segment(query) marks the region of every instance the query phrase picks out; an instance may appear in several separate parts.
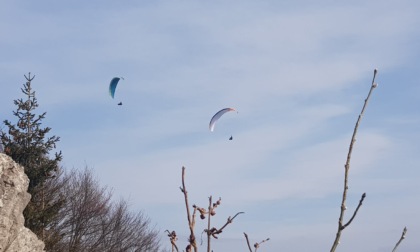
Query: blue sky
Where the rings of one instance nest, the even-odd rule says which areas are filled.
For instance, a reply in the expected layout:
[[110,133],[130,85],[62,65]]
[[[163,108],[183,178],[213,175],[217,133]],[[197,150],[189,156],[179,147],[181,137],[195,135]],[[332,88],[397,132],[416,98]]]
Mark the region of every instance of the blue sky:
[[[39,112],[48,112],[43,124],[52,127],[52,134],[62,137],[57,149],[63,151],[65,169],[91,167],[102,184],[113,188],[115,196],[129,199],[132,209],[144,211],[160,229],[176,230],[179,235],[178,245],[185,248],[188,231],[182,194],[178,188],[181,184],[181,167],[185,166],[190,203],[205,207],[210,195],[223,198],[213,224],[221,227],[229,215],[244,211],[214,244],[215,251],[246,251],[243,232],[247,232],[253,243],[269,237],[270,241],[261,246],[261,251],[327,251],[331,247],[337,226],[346,155],[354,125],[370,86],[374,68],[378,69],[378,87],[374,92],[360,127],[351,164],[347,220],[364,192],[368,195],[355,221],[344,231],[338,251],[390,251],[398,240],[405,225],[409,230],[399,251],[417,251],[420,246],[420,194],[419,186],[420,94],[419,79],[420,3],[413,1],[354,1],[345,3],[334,1],[118,1],[61,2],[53,1],[3,1],[0,13],[0,64],[1,74],[0,113],[3,119],[12,120],[13,100],[22,97],[20,89],[28,72],[36,75],[33,85],[40,105]],[[209,132],[208,123],[213,114],[225,107],[234,107],[240,112],[226,114],[218,123],[214,132]],[[115,76],[123,77],[113,101],[108,94],[108,83]],[[197,233],[204,229],[205,223],[198,223]]]

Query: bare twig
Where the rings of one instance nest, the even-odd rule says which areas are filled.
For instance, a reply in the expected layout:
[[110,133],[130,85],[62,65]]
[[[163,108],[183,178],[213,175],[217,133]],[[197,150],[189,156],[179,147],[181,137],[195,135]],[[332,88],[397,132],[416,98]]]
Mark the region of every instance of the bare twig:
[[406,226],[403,230],[402,234],[399,240],[396,244],[393,250],[391,251],[394,252],[395,252],[398,246],[399,246],[403,239],[405,239],[406,231],[407,233],[407,229]]
[[[209,197],[208,215],[208,229],[206,230],[210,230],[211,222],[211,215],[212,211],[214,213],[212,206],[212,196]],[[210,252],[211,242],[211,234],[210,232],[206,232],[207,234],[207,252]]]
[[191,251],[191,247],[193,248],[195,252],[197,251],[196,239],[195,236],[194,232],[195,222],[196,208],[194,208],[193,214],[191,217],[190,213],[188,199],[188,195],[185,184],[185,167],[182,167],[182,184],[181,191],[184,195],[186,208],[187,212],[187,217],[190,231],[190,235],[188,240],[190,244],[187,246],[186,251]]
[[[265,239],[258,243],[255,243],[254,246],[255,250],[254,251],[256,252],[260,245],[261,244],[265,242],[270,240],[270,238],[266,238],[268,239]],[[248,236],[244,231],[244,235],[246,239],[249,251],[252,252],[252,251],[249,240]]]
[[267,238],[267,239],[260,241],[262,242],[256,243],[254,244],[255,252],[256,252],[260,245],[261,244],[265,242],[270,240],[270,238]]
[[168,237],[170,237],[170,241],[172,245],[172,252],[174,252],[174,248],[177,252],[179,251],[177,246],[176,243],[177,239],[178,239],[175,231],[169,232],[169,230],[164,230],[168,233]]
[[223,230],[227,225],[231,224],[236,217],[240,214],[242,214],[245,212],[239,212],[235,214],[233,218],[232,218],[229,216],[226,223],[219,229],[218,229],[214,227],[209,230],[210,229],[206,229],[205,231],[214,238],[217,239],[218,239],[217,235],[223,232]]
[[348,177],[350,166],[351,156],[353,149],[354,143],[356,140],[356,136],[359,125],[362,118],[372,92],[377,86],[375,82],[375,78],[377,73],[377,69],[375,69],[370,90],[364,102],[364,104],[355,126],[351,140],[349,148],[346,162],[345,167],[344,186],[341,206],[339,219],[338,223],[338,227],[335,240],[330,251],[333,252],[335,251],[339,243],[341,235],[342,230],[343,230],[351,223],[355,216],[362,203],[366,193],[363,194],[362,198],[359,203],[359,205],[350,220],[347,224],[343,225],[344,214],[346,209],[347,209],[346,205],[346,201],[348,188]]
[[244,231],[244,235],[246,239],[247,244],[249,251],[249,252],[253,252],[252,251],[249,240],[248,236]]
[[342,229],[346,228],[347,226],[351,224],[351,223],[355,217],[364,200],[365,196],[366,198],[366,193],[363,193],[358,205],[349,221],[344,225],[343,225]]
[[[187,218],[189,226],[190,231],[190,235],[188,240],[189,242],[185,250],[186,252],[190,252],[193,250],[197,252],[197,248],[196,239],[194,232],[195,224],[195,219],[197,211],[200,213],[200,218],[205,219],[208,214],[208,227],[203,231],[207,233],[208,240],[207,251],[210,252],[211,238],[212,237],[216,239],[218,234],[222,233],[223,229],[229,224],[232,223],[235,218],[240,214],[245,212],[239,212],[235,214],[233,218],[229,217],[226,223],[219,229],[214,227],[210,229],[211,223],[211,216],[214,216],[216,214],[215,210],[221,203],[221,198],[214,203],[212,201],[212,196],[209,197],[209,202],[208,211],[204,208],[198,207],[197,205],[193,205],[193,213],[191,216],[190,212],[188,200],[188,193],[185,184],[185,167],[182,167],[182,186],[179,188],[184,195],[185,203],[187,211]],[[169,238],[171,233],[167,230]],[[172,243],[172,237],[170,242],[174,245],[176,244]]]
[[195,206],[194,207],[200,212],[200,216],[203,220],[205,218],[205,214],[209,215],[208,216],[207,229],[203,230],[207,235],[207,252],[211,252],[211,237],[218,239],[217,235],[220,234],[227,225],[233,222],[233,219],[238,215],[243,213],[245,212],[238,212],[233,218],[229,217],[226,223],[219,229],[215,228],[216,227],[211,228],[211,216],[213,216],[216,214],[215,210],[221,203],[221,198],[219,198],[219,200],[214,203],[212,201],[212,196],[210,196],[209,199],[208,211],[207,211],[203,208],[202,208]]
[[205,211],[205,209],[201,208],[201,212],[199,208],[199,210],[201,214],[202,220],[205,215],[203,214],[207,214],[208,216],[208,227],[204,231],[207,235],[207,242],[208,240],[207,247],[207,252],[210,252],[210,247],[212,231],[214,229],[210,229],[211,223],[211,216],[213,216],[216,214],[215,210],[221,203],[221,199],[219,196],[219,200],[216,201],[216,203],[212,203],[212,196],[209,197],[209,202],[208,211]]

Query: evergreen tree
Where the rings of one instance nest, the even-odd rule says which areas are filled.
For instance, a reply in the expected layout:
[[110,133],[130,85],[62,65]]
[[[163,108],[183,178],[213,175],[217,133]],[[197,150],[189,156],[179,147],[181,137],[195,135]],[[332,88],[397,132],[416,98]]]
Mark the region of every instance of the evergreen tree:
[[32,91],[31,83],[35,76],[31,77],[30,73],[25,77],[27,81],[21,89],[26,98],[14,100],[17,110],[12,112],[17,118],[17,123],[13,124],[7,120],[3,121],[9,131],[1,130],[0,135],[0,142],[3,147],[5,153],[18,163],[23,166],[26,173],[30,180],[28,190],[32,197],[24,211],[25,225],[41,238],[48,245],[47,236],[45,232],[48,231],[49,225],[56,217],[64,200],[60,195],[54,195],[45,184],[56,178],[60,171],[59,163],[62,158],[61,151],[50,157],[50,151],[56,148],[56,144],[60,138],[56,136],[46,137],[52,128],[41,126],[42,120],[45,118],[46,112],[39,115],[35,114],[35,110],[39,106],[33,90]]

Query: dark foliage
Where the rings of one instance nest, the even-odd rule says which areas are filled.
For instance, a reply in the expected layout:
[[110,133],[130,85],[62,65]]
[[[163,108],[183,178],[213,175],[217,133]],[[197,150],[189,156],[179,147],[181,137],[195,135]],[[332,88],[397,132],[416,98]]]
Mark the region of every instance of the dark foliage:
[[38,104],[34,91],[32,91],[31,83],[34,78],[29,75],[25,77],[27,81],[22,89],[22,93],[27,97],[19,99],[13,101],[17,107],[16,111],[13,111],[13,115],[17,117],[17,122],[14,124],[6,119],[4,122],[9,131],[1,130],[0,140],[6,154],[18,163],[23,166],[30,181],[28,191],[33,196],[24,211],[25,225],[29,228],[43,240],[45,230],[52,221],[56,218],[61,205],[63,204],[63,199],[58,197],[51,197],[51,192],[45,188],[45,183],[54,178],[60,170],[59,163],[62,158],[61,152],[56,153],[50,158],[50,152],[56,148],[56,144],[60,138],[55,136],[46,137],[52,128],[47,127],[43,128],[41,124],[46,114],[45,112],[39,115],[34,114]]

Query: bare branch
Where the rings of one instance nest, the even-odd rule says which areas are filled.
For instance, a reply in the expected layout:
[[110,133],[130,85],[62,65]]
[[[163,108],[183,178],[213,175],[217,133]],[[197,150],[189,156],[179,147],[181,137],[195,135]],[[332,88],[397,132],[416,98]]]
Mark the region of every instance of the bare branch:
[[[111,203],[112,193],[108,188],[100,186],[98,181],[93,178],[92,171],[86,170],[84,171],[74,171],[59,177],[58,185],[48,183],[45,185],[58,188],[54,192],[56,198],[61,194],[64,198],[64,202],[59,213],[59,217],[53,224],[50,229],[46,229],[46,237],[57,240],[48,251],[88,251],[92,252],[123,251],[156,251],[159,247],[158,232],[154,231],[150,224],[150,219],[145,216],[140,212],[137,213],[129,211],[128,202],[122,199],[116,203]],[[48,194],[45,202],[49,201]]]
[[236,217],[240,214],[242,214],[245,212],[237,212],[239,213],[235,214],[233,218],[229,217],[228,217],[227,221],[220,229],[214,228],[214,227],[209,230],[208,229],[204,230],[207,232],[216,239],[218,239],[217,235],[223,232],[223,230],[227,225],[231,224]]
[[[207,230],[210,230],[211,222],[211,213],[213,212],[212,205],[212,196],[209,197],[208,215],[208,228]],[[211,233],[209,231],[205,232],[207,233],[207,252],[210,252],[211,242]]]
[[253,252],[252,251],[249,240],[248,236],[244,231],[244,235],[246,239],[247,244],[249,251],[249,252]]
[[402,234],[399,240],[396,244],[393,250],[391,251],[394,252],[395,252],[398,246],[399,246],[403,239],[405,239],[406,231],[407,233],[407,229],[406,226],[403,230]]
[[240,214],[244,214],[244,212],[239,212],[235,214],[233,218],[229,217],[228,218],[226,223],[218,230],[217,230],[216,234],[220,234],[227,225],[231,224],[236,217]]
[[164,231],[168,233],[168,237],[170,237],[170,241],[172,245],[172,252],[174,252],[174,248],[177,252],[179,251],[177,246],[176,243],[176,242],[178,239],[175,231],[169,232],[169,230],[166,230]]
[[351,224],[351,223],[355,217],[364,200],[365,196],[366,198],[366,193],[363,193],[358,205],[354,212],[352,217],[351,218],[346,224],[342,226],[342,229],[346,228],[347,226]]
[[185,167],[182,167],[182,186],[181,191],[182,191],[184,195],[186,208],[187,212],[187,217],[190,231],[190,235],[188,240],[190,244],[188,245],[186,249],[187,251],[191,251],[191,247],[193,247],[195,252],[197,249],[196,240],[194,232],[195,220],[196,208],[194,208],[193,214],[191,217],[190,212],[188,200],[188,195],[185,184]]
[[[351,157],[359,125],[364,113],[373,90],[377,87],[377,83],[375,83],[375,78],[377,73],[377,69],[375,69],[374,72],[370,90],[364,102],[364,104],[360,114],[359,115],[356,124],[354,128],[353,134],[351,139],[345,166],[344,185],[342,200],[338,225],[336,236],[334,242],[330,251],[333,252],[335,251],[339,243],[341,235],[342,230],[346,227],[343,223],[343,221],[346,208],[347,210],[346,203],[348,187],[348,180],[350,165]],[[350,225],[351,221],[345,225]],[[360,202],[357,211],[360,206],[361,204]],[[356,212],[355,213],[352,218],[355,216]]]
[[270,240],[270,238],[267,238],[267,239],[260,241],[262,242],[256,243],[254,244],[255,252],[256,252],[260,245],[261,244],[265,242]]
[[[261,244],[270,240],[270,238],[266,238],[268,239],[265,239],[258,243],[255,243],[254,246],[255,250],[254,251],[256,252],[258,248],[259,248]],[[246,239],[249,251],[252,252],[252,251],[249,240],[248,236],[244,231],[244,235]]]

